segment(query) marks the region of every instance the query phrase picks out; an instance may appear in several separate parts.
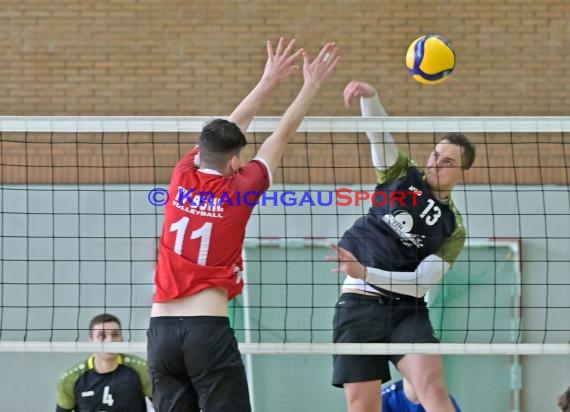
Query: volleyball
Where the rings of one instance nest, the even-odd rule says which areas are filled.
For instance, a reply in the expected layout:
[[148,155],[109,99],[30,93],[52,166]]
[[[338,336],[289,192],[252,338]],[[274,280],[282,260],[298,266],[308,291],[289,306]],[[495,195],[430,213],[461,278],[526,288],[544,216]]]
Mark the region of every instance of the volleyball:
[[450,42],[439,35],[425,35],[418,38],[412,42],[407,51],[406,58],[406,64],[412,76],[417,82],[428,85],[433,85],[441,83],[448,79],[454,68],[455,64],[455,53]]

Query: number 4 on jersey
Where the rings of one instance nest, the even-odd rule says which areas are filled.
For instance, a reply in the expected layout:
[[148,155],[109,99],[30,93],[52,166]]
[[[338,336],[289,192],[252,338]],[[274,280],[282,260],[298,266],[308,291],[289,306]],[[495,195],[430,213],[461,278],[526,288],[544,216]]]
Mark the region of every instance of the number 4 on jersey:
[[107,405],[112,406],[114,402],[112,395],[112,394],[109,393],[110,389],[110,387],[109,386],[105,386],[104,389],[104,391],[102,399],[102,404],[106,404]]

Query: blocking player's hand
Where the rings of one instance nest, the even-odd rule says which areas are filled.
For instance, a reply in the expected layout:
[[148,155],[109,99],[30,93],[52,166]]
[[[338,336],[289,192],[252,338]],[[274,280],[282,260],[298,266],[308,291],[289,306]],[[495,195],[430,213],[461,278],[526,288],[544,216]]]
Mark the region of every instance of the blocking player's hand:
[[305,84],[314,86],[318,89],[328,78],[338,63],[340,58],[338,54],[338,48],[335,42],[328,42],[321,50],[315,59],[311,61],[310,55],[306,52],[303,52],[304,63],[303,66],[303,73]]
[[348,109],[351,107],[352,103],[355,98],[366,97],[366,98],[373,97],[377,92],[375,88],[371,85],[365,82],[354,80],[349,82],[345,88],[343,94],[344,105]]
[[333,250],[337,252],[337,256],[326,256],[325,259],[326,261],[337,262],[341,263],[337,267],[331,271],[334,273],[345,273],[349,275],[354,278],[359,279],[366,280],[366,267],[359,263],[356,258],[352,253],[345,249],[334,244],[329,245]]
[[295,50],[296,39],[292,39],[286,46],[284,37],[281,37],[278,42],[276,49],[273,51],[273,46],[271,41],[267,41],[267,60],[262,78],[264,80],[269,82],[274,86],[282,82],[290,77],[295,73],[299,71],[300,66],[298,61],[302,54],[303,50],[302,48]]

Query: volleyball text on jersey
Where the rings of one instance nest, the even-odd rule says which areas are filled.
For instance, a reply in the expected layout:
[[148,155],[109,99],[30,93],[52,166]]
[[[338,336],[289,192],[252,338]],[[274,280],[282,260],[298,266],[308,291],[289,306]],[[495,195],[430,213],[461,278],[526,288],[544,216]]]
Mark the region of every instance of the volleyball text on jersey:
[[206,191],[196,192],[196,189],[187,189],[181,186],[178,186],[177,194],[172,203],[174,206],[188,213],[200,216],[218,218],[223,218],[223,214],[224,210],[222,201],[226,195],[231,202],[231,198],[227,192],[223,192],[221,197],[215,197],[214,193],[210,191]]

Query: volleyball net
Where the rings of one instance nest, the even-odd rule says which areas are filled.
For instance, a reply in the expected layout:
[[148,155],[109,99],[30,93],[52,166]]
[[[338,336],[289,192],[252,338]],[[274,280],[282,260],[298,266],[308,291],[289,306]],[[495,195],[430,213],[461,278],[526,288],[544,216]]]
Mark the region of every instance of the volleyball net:
[[[263,367],[298,370],[289,356],[302,354],[314,370],[325,368],[310,355],[340,353],[419,353],[508,355],[485,366],[490,374],[505,370],[518,377],[518,355],[547,354],[570,354],[569,304],[570,196],[569,185],[570,117],[365,118],[323,118],[307,117],[292,140],[270,190],[255,209],[247,228],[244,255],[246,264],[244,293],[231,303],[231,317],[243,354],[256,356],[257,367],[248,357],[249,373],[263,374]],[[164,196],[175,161],[195,145],[200,130],[210,118],[184,117],[0,117],[0,254],[0,352],[91,351],[104,347],[126,352],[143,352],[152,298],[157,243],[162,229]],[[454,190],[453,199],[463,215],[468,234],[466,245],[452,270],[427,295],[432,322],[442,343],[437,345],[377,344],[332,344],[332,316],[343,279],[330,272],[334,265],[323,261],[330,243],[336,243],[348,227],[368,210],[375,183],[366,131],[391,132],[401,149],[422,165],[444,132],[463,132],[477,145],[477,159],[465,183]],[[86,342],[89,319],[105,311],[121,318],[126,342],[102,345]],[[251,156],[278,123],[278,118],[256,118],[248,131],[248,151]],[[266,354],[280,354],[282,361],[267,358]],[[507,378],[507,389],[518,386]]]

